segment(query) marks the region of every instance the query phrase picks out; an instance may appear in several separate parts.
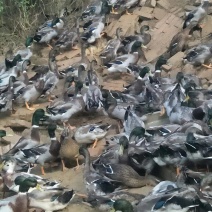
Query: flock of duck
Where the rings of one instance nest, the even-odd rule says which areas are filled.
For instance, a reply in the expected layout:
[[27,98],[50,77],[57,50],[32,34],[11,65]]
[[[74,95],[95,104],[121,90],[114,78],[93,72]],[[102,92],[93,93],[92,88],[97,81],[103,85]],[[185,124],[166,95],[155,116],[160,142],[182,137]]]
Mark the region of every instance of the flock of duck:
[[[38,28],[34,35],[26,39],[26,48],[15,53],[10,49],[5,56],[5,60],[0,67],[0,113],[11,115],[16,112],[15,107],[25,105],[27,109],[33,111],[31,131],[29,137],[22,136],[10,150],[2,155],[1,172],[4,187],[18,194],[0,200],[0,211],[24,212],[32,208],[39,208],[45,211],[52,211],[61,210],[67,206],[76,194],[92,206],[104,211],[114,210],[123,212],[176,211],[212,211],[212,191],[211,187],[212,179],[210,172],[212,153],[212,128],[212,110],[211,103],[212,91],[201,88],[201,80],[196,76],[178,72],[175,79],[161,78],[161,68],[170,57],[181,51],[185,52],[184,62],[210,69],[212,64],[207,64],[212,56],[212,45],[209,40],[203,40],[200,44],[188,50],[188,41],[195,31],[199,31],[202,39],[203,21],[207,15],[209,4],[209,0],[203,0],[199,7],[187,14],[181,31],[174,36],[166,53],[159,56],[153,70],[152,64],[138,65],[139,60],[145,61],[144,49],[151,40],[150,27],[146,25],[141,26],[140,32],[126,37],[121,36],[122,29],[117,27],[116,38],[110,38],[104,30],[105,26],[109,23],[107,19],[110,13],[119,15],[121,10],[126,10],[126,15],[138,5],[139,0],[94,0],[76,21],[74,28],[65,27],[66,19],[69,13],[66,7],[60,15],[46,22]],[[68,188],[62,186],[59,182],[46,179],[30,172],[34,167],[34,163],[41,166],[41,174],[45,175],[44,164],[61,161],[62,171],[66,171],[66,161],[76,162],[78,170],[79,166],[78,158],[81,154],[85,158],[84,173],[84,181],[88,194],[79,194]],[[87,47],[91,49],[101,39],[108,39],[107,44],[100,54],[102,66],[106,67],[112,77],[115,72],[131,74],[136,79],[122,91],[108,90],[101,87],[99,78],[95,70],[97,64],[95,60],[89,61],[86,52]],[[72,116],[82,112],[93,114],[102,113],[118,121],[119,133],[107,139],[104,151],[95,160],[91,161],[88,146],[96,147],[98,141],[105,137],[112,125],[100,123],[85,125],[77,128],[69,124],[69,120]],[[33,66],[34,76],[29,78],[27,73],[33,53],[33,46],[42,44],[50,46],[48,65],[44,66],[38,65]],[[73,64],[59,72],[55,56],[65,51],[75,50],[81,47],[81,60]],[[162,119],[166,112],[169,121],[168,124],[147,127],[148,118],[151,113],[160,114],[157,118]],[[45,144],[40,144],[39,125],[46,123],[50,142]],[[143,187],[147,185],[155,186],[147,196],[129,192],[128,189]],[[40,98],[47,98],[50,103],[45,109],[35,109],[32,104]],[[60,80],[64,80],[64,87],[60,96],[53,94]],[[11,144],[3,138],[8,134],[4,130],[0,130],[0,136],[1,146]],[[63,130],[58,140],[56,137],[57,124],[63,124]],[[170,179],[170,174],[164,174],[168,170],[172,170],[175,178]],[[83,31],[79,31],[82,25]]]

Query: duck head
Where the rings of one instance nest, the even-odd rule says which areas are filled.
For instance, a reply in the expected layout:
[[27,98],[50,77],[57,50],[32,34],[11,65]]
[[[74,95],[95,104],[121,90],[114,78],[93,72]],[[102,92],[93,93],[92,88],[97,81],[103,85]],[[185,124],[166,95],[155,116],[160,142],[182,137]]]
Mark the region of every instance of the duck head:
[[0,130],[0,138],[2,138],[6,136],[6,131],[4,130]]
[[49,124],[48,127],[48,133],[50,138],[55,138],[56,136],[55,137],[55,132],[57,128],[57,125],[53,123],[51,124]]
[[129,141],[126,136],[122,136],[119,140],[119,146],[120,144],[119,153],[120,156],[123,155],[124,150],[128,149],[129,145]]
[[155,65],[155,71],[160,70],[161,70],[162,65],[163,65],[167,64],[167,60],[164,56],[160,56],[157,61]]
[[38,187],[39,188],[36,178],[32,177],[29,177],[27,178],[23,176],[19,176],[15,178],[14,183],[17,185],[19,185],[19,192],[24,193],[28,192],[30,188]]
[[42,118],[46,118],[45,115],[45,111],[42,109],[38,109],[33,113],[32,120],[32,126],[39,126],[39,122]]
[[26,38],[25,45],[27,47],[31,47],[31,46],[33,43],[33,37],[30,36]]
[[5,159],[2,163],[1,165],[2,167],[2,171],[8,174],[12,174],[14,172],[16,165],[17,164],[15,159],[11,158],[7,158],[9,159]]
[[128,212],[132,212],[134,211],[133,208],[132,204],[128,201],[124,199],[119,199],[115,201],[113,205],[113,209],[112,211]]

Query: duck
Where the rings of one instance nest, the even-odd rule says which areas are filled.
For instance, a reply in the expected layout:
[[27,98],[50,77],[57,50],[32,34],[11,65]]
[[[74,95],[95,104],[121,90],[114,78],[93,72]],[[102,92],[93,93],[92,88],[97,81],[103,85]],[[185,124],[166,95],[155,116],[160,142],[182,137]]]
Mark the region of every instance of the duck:
[[19,151],[19,149],[26,149],[31,148],[35,146],[39,145],[40,141],[39,128],[39,123],[40,119],[44,118],[45,116],[45,111],[42,109],[37,109],[33,114],[31,123],[32,123],[31,131],[30,134],[29,138],[22,136],[17,142],[4,156],[12,155]]
[[147,25],[142,25],[140,29],[140,33],[136,33],[135,35],[131,35],[126,37],[122,40],[122,43],[125,47],[124,48],[127,53],[129,53],[131,51],[132,45],[133,45],[135,41],[139,41],[142,42],[143,46],[143,48],[145,48],[147,44],[151,41],[151,36],[148,32],[150,29],[151,28]]
[[[68,16],[69,15],[69,11],[68,11],[67,7],[66,7],[62,9],[59,16],[57,16],[57,15],[52,18],[54,19],[48,20],[40,26],[38,27],[37,31],[39,31],[43,29],[43,28],[50,27],[54,27],[55,25],[59,27],[61,29],[63,28],[64,22],[64,18]],[[58,20],[59,18],[59,22]]]
[[126,164],[97,164],[99,165],[95,165],[95,170],[99,172],[99,174],[100,174],[110,179],[121,183],[121,185],[125,186],[129,188],[137,188],[149,185],[155,186],[159,181],[158,179],[150,175],[143,177],[145,176],[140,176],[132,167]]
[[105,91],[107,92],[102,93],[103,98],[102,102],[104,109],[105,114],[112,118],[114,118],[122,121],[122,122],[124,121],[124,117],[125,115],[126,109],[129,105],[129,103],[118,103],[117,99],[114,97],[110,91]]
[[167,188],[164,193],[163,191],[161,194],[151,195],[149,195],[145,198],[141,200],[134,210],[137,211],[145,211],[143,212],[152,211],[173,211],[171,210],[178,211],[188,211],[192,209],[195,210],[211,211],[211,205],[207,203],[209,202],[206,200],[202,200],[198,194],[198,191],[191,187],[186,187],[188,188],[173,188],[167,192]]
[[103,63],[107,63],[112,60],[114,60],[117,56],[117,52],[120,46],[121,46],[121,42],[120,33],[122,32],[122,28],[118,27],[116,30],[116,38],[113,39],[108,41],[107,45],[105,46],[103,51],[100,54],[101,59],[102,57]]
[[194,22],[197,24],[193,27],[192,31],[200,31],[200,35],[202,38],[202,27],[201,23],[207,15],[209,6],[209,1],[207,0],[202,0],[201,3],[201,4],[197,9],[193,10],[187,14],[186,18],[183,24],[183,29],[184,29]]
[[169,57],[171,57],[175,55],[177,53],[181,51],[185,51],[186,50],[188,45],[188,41],[191,36],[190,37],[190,32],[192,29],[194,25],[193,23],[191,24],[180,32],[175,35],[172,39],[170,43],[169,47],[167,51],[169,53]]
[[61,134],[60,139],[61,147],[59,151],[59,153],[62,163],[62,171],[65,171],[66,169],[64,160],[65,161],[71,161],[76,160],[77,165],[76,169],[80,168],[79,167],[79,159],[78,161],[79,153],[79,144],[72,138],[74,133],[72,129],[71,131],[69,127],[65,127]]
[[63,78],[58,71],[58,68],[56,62],[56,53],[55,49],[51,49],[49,53],[49,71],[43,76],[44,80],[44,87],[41,96],[46,95],[48,96],[48,101],[52,102],[51,98],[51,95],[52,93],[59,81],[59,79],[61,79]]
[[140,2],[137,0],[133,0],[129,1],[125,0],[120,0],[119,2],[118,0],[118,5],[119,3],[120,7],[125,9],[126,10],[126,14],[129,15],[130,15],[132,14],[128,12],[129,9],[133,7],[138,6],[136,5]]
[[65,188],[60,189],[54,188],[56,189],[50,189],[46,191],[38,191],[29,193],[29,207],[32,208],[37,208],[46,211],[55,211],[62,210],[68,206],[73,199],[75,195],[75,194],[74,190],[67,189]]
[[77,18],[76,21],[75,26],[76,24],[75,28],[71,28],[64,29],[64,30],[60,35],[58,39],[55,43],[54,45],[57,49],[58,47],[60,51],[63,50],[63,51],[70,50],[76,50],[78,49],[76,45],[79,41],[78,37],[79,31],[78,33],[79,25],[79,18]]
[[185,63],[189,63],[193,65],[194,67],[198,67],[202,66],[208,69],[211,69],[211,65],[207,65],[205,64],[212,56],[212,45],[210,44],[200,44],[188,50],[185,57],[183,58],[184,62]]
[[119,199],[114,202],[112,208],[113,206],[113,211],[129,212],[134,212],[134,209],[132,205],[128,200],[124,199]]
[[108,72],[127,72],[128,70],[128,66],[131,64],[135,64],[137,63],[139,59],[141,54],[142,54],[141,48],[142,46],[142,42],[138,41],[136,41],[132,46],[131,52],[128,54],[123,55],[119,56],[114,60],[110,62],[107,64],[106,65],[108,68]]
[[46,108],[47,114],[48,112],[48,117],[49,121],[53,121],[58,122],[58,121],[62,122],[64,126],[68,125],[69,126],[72,128],[68,122],[68,121],[73,115],[82,111],[84,111],[85,105],[83,98],[83,97],[79,92],[83,86],[84,85],[80,82],[76,82],[78,83],[75,83],[75,92],[74,97],[69,100],[65,99],[61,99],[57,101],[51,102]]
[[37,82],[28,85],[24,88],[20,90],[19,91],[16,97],[15,102],[18,104],[23,104],[23,101],[28,110],[33,111],[36,109],[32,106],[32,107],[29,106],[30,102],[31,104],[35,102],[42,94],[44,87],[45,83],[43,78],[39,78]]
[[25,47],[27,48],[19,50],[14,54],[17,55],[21,55],[21,57],[23,61],[26,60],[30,60],[31,56],[32,58],[33,52],[33,37],[29,36],[26,38],[25,45]]
[[[88,80],[88,83],[89,85],[87,89],[84,89],[84,92],[83,99],[85,103],[85,110],[89,112],[93,112],[98,111],[102,108],[102,105],[101,100],[103,99],[102,97],[102,93],[99,87],[99,80],[95,72],[94,71],[93,66],[93,61],[92,61],[90,66],[90,70],[88,70],[87,75],[87,79],[86,77],[85,81]],[[81,93],[83,92],[82,90]]]
[[125,163],[123,164],[128,164],[128,151],[129,143],[128,138],[124,135],[123,135],[117,140],[119,140],[117,144],[111,145],[108,146],[98,158],[94,161],[93,162],[94,166],[96,164],[102,164],[100,163],[106,164],[110,163],[114,164]]
[[37,43],[46,43],[52,48],[49,44],[49,43],[51,40],[59,35],[59,31],[63,28],[64,24],[64,22],[62,18],[55,17],[52,21],[50,26],[47,26],[38,30],[35,34],[33,38],[33,41]]
[[126,135],[130,136],[131,131],[136,127],[141,127],[145,128],[145,125],[142,119],[135,114],[135,113],[130,106],[128,106],[125,113],[125,119],[123,124],[124,128],[124,131]]
[[0,200],[0,210],[2,211],[6,211],[17,212],[19,211],[26,212],[30,209],[28,207],[29,201],[27,192],[28,192],[30,188],[34,188],[38,185],[36,180],[34,178],[30,177],[23,179],[19,177],[18,176],[15,180],[16,185],[20,186],[19,187],[19,189],[18,194]]
[[81,39],[89,44],[93,44],[96,40],[102,37],[105,33],[103,33],[103,30],[105,26],[105,16],[100,16],[99,19],[94,22],[82,33],[81,38]]
[[81,17],[83,21],[86,21],[87,22],[94,19],[96,16],[100,15],[104,15],[109,13],[110,12],[110,8],[108,4],[107,0],[103,0],[97,1],[99,0],[93,0],[87,7],[83,12]]
[[[121,186],[119,182],[116,182],[114,179],[113,181],[99,174],[94,170],[90,160],[90,154],[86,147],[81,146],[79,149],[79,154],[83,156],[85,159],[85,165],[83,173],[83,178],[86,186],[87,194],[89,195],[86,195],[87,199],[91,201],[94,200],[98,199],[98,198],[110,193],[121,189]],[[83,195],[81,196],[86,196],[84,195]]]
[[0,83],[0,93],[6,92],[8,90],[9,86],[9,80],[7,80],[11,77],[12,77],[14,82],[13,81],[14,95],[16,95],[19,90],[24,87],[29,83],[28,80],[27,70],[29,63],[29,61],[27,60],[23,61],[22,64],[20,74],[22,78],[23,79],[16,79],[16,76],[12,75],[9,76],[4,78]]
[[165,98],[164,107],[167,112],[167,114],[171,123],[180,124],[182,124],[186,122],[187,121],[191,121],[195,118],[194,117],[198,118],[198,120],[203,120],[204,116],[205,118],[205,113],[202,107],[196,109],[187,107],[185,106],[181,106],[181,100],[182,102],[184,98],[185,100],[185,95],[181,88],[181,85],[177,84],[172,92],[167,92],[164,98]]
[[15,79],[14,76],[11,76],[9,80],[9,86],[8,91],[4,92],[0,95],[0,113],[10,112],[10,114],[13,114],[15,112],[13,99],[14,95],[14,90],[13,86],[14,80]]
[[51,140],[51,141],[50,145],[49,143],[36,146],[32,148],[24,149],[20,149],[14,156],[14,158],[23,160],[29,162],[27,163],[35,164],[39,164],[41,167],[41,171],[42,175],[45,175],[44,164],[53,162],[59,157],[59,153],[61,145],[59,141],[57,139],[55,135],[55,131],[57,127],[56,124],[49,124],[48,129],[48,133]]
[[3,149],[4,146],[8,146],[9,145],[10,150],[11,148],[11,142],[7,140],[4,139],[5,136],[12,136],[14,135],[7,134],[5,130],[0,130],[0,141],[1,151],[2,151],[1,155],[3,155],[4,152]]
[[86,54],[86,49],[87,45],[80,40],[81,56],[81,57],[80,61],[75,63],[70,66],[65,70],[63,71],[66,72],[66,78],[70,77],[69,76],[73,77],[74,76],[79,76],[79,72],[78,70],[80,66],[80,70],[85,71],[87,70],[90,64],[90,62],[87,57]]
[[[21,178],[31,177],[37,180],[39,184],[41,189],[46,190],[50,190],[56,188],[60,188],[60,184],[58,182],[54,181],[50,181],[47,179],[45,179],[37,175],[28,173],[26,172],[16,172],[15,169],[17,163],[15,159],[13,158],[8,158],[2,162],[2,169],[1,173],[3,180],[4,183],[8,189],[17,193],[18,193],[20,186],[21,185],[16,185],[15,180],[17,177]],[[31,188],[28,192],[33,192],[39,188],[37,187],[33,187],[35,188]]]
[[108,132],[109,128],[110,130],[111,125],[105,124],[87,124],[89,125],[82,126],[76,129],[75,133],[74,134],[74,138],[78,144],[89,144],[93,143],[92,149],[93,148],[95,148],[97,144],[98,140],[100,140],[105,137]]

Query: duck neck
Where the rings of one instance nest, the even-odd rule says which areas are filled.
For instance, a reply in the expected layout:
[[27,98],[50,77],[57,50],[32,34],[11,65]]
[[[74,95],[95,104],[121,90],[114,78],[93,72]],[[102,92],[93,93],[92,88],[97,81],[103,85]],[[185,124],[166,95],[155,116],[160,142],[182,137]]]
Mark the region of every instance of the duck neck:
[[28,85],[29,83],[29,79],[26,71],[23,71],[23,75],[24,79],[23,81],[25,85]]
[[53,142],[57,140],[56,138],[55,131],[53,130],[48,130],[49,138],[50,136],[51,141],[53,141]]
[[39,129],[39,125],[40,117],[39,117],[35,115],[33,115],[32,121],[31,136],[32,139],[38,141],[40,141]]
[[86,149],[82,150],[84,151],[85,163],[85,173],[88,174],[90,173],[90,155],[88,150]]
[[49,67],[51,71],[55,74],[57,78],[61,78],[60,73],[59,75],[58,69],[55,58],[55,55],[51,55],[49,58]]
[[121,40],[120,39],[120,28],[117,28],[116,33],[117,39]]

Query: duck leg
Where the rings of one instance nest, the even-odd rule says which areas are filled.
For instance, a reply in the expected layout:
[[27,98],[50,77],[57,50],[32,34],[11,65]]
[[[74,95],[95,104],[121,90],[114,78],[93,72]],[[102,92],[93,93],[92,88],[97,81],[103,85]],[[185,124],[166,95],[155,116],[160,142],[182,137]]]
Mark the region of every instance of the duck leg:
[[72,50],[78,50],[80,49],[76,46],[72,46]]
[[41,166],[41,171],[42,175],[45,175],[45,171],[43,166]]
[[53,102],[52,98],[51,100],[51,95],[48,96],[48,101],[51,102]]
[[74,194],[82,198],[87,198],[89,197],[85,194],[76,193]]
[[114,14],[118,14],[118,12],[115,12],[113,5],[112,7],[112,11],[109,13]]
[[92,148],[95,148],[97,145],[98,140],[96,138],[93,144]]
[[28,102],[25,102],[25,105],[27,109],[32,111],[36,109],[32,107],[29,107]]
[[209,65],[203,64],[201,65],[204,67],[210,69],[212,69],[212,67],[211,62]]
[[68,170],[65,166],[64,160],[62,159],[61,158],[62,167],[62,171],[64,171]]
[[176,169],[176,176],[179,176],[180,174],[180,168],[178,166]]
[[63,123],[63,126],[65,127],[69,127],[72,131],[73,130],[77,128],[74,126],[72,126],[68,123],[67,125],[64,121]]
[[128,12],[128,9],[126,9],[126,14],[129,15],[133,15],[133,14]]
[[54,49],[53,48],[48,42],[47,45],[50,49]]
[[76,158],[77,166],[76,165],[75,170],[78,170],[80,168],[78,156],[80,155],[76,155],[75,158]]
[[160,115],[161,116],[165,115],[166,111],[164,105],[161,110]]

